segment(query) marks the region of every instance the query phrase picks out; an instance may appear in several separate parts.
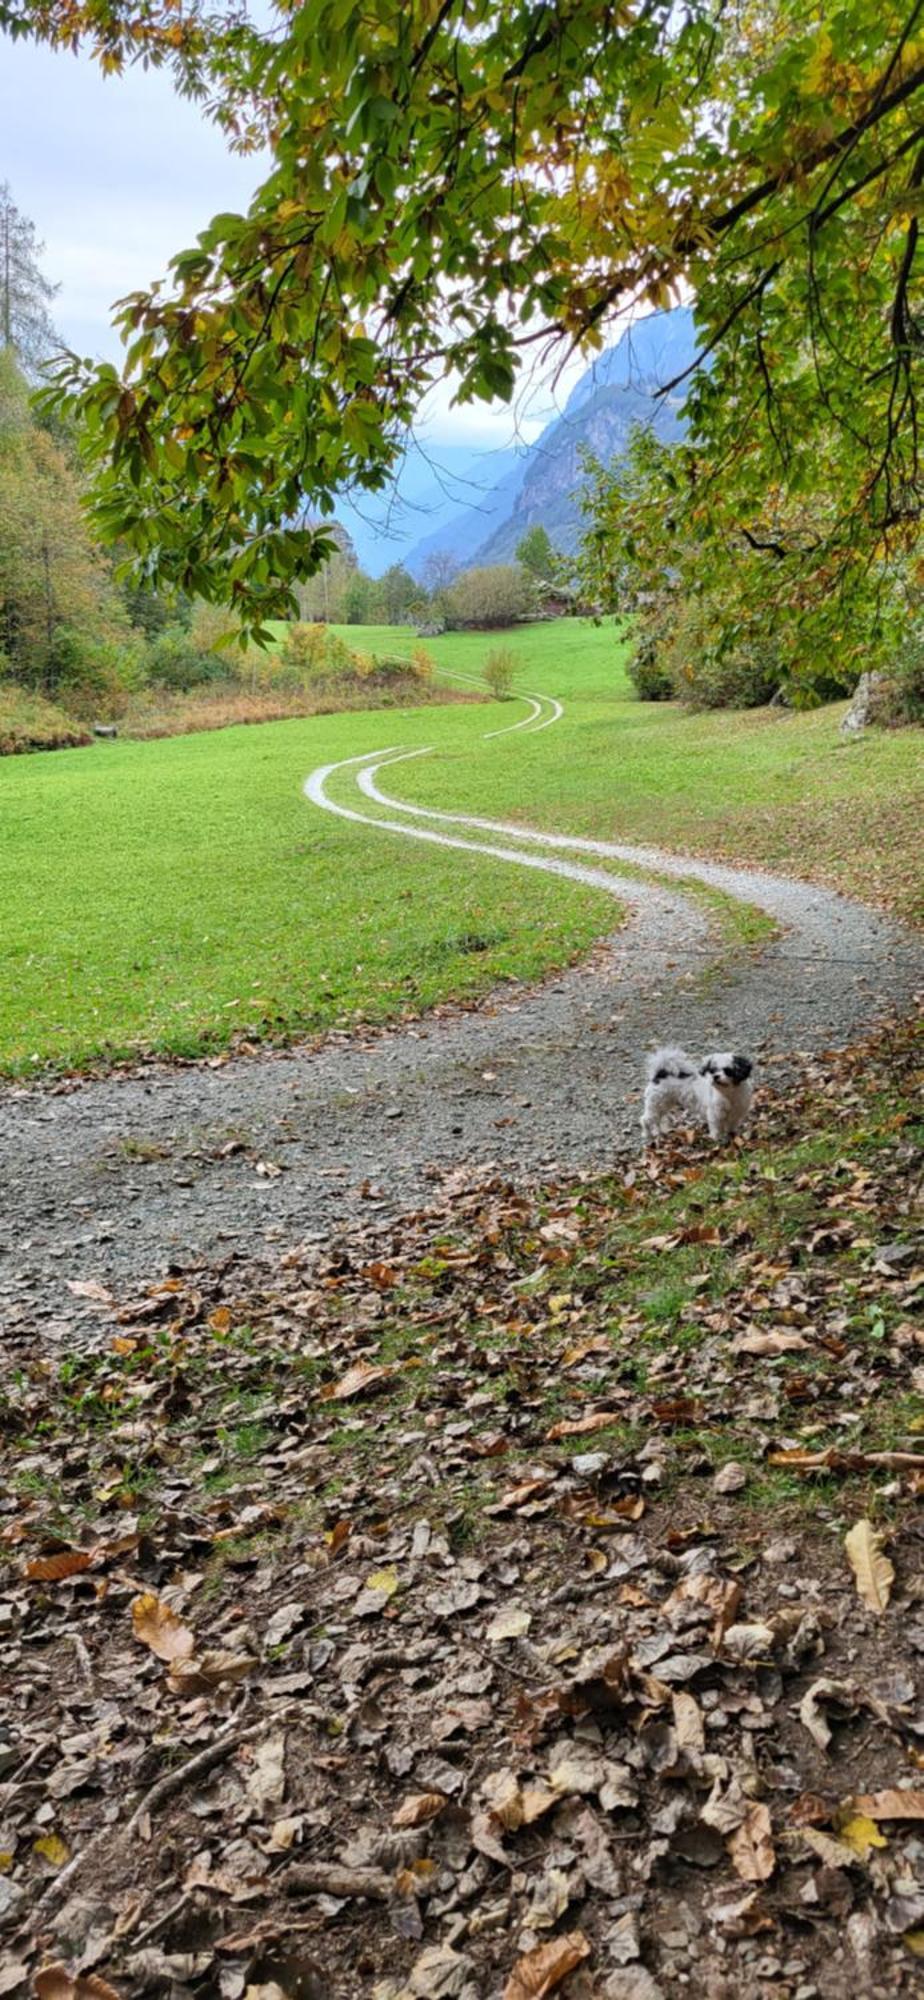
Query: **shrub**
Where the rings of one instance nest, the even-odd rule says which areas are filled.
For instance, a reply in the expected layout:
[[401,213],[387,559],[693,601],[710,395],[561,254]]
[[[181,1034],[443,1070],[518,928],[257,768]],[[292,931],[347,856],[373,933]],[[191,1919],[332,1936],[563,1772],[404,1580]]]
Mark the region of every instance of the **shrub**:
[[661,658],[662,646],[660,635],[655,631],[642,625],[627,666],[627,671],[640,699],[644,701],[662,701],[671,699],[674,694],[673,682]]
[[213,682],[230,679],[228,662],[195,641],[191,632],[180,626],[168,627],[150,646],[146,658],[146,677],[152,685],[184,691]]
[[497,699],[504,699],[510,694],[515,676],[521,665],[518,655],[510,648],[495,648],[488,654],[484,667],[484,678],[489,688]]
[[417,644],[412,649],[410,658],[412,667],[419,678],[428,682],[432,680],[435,672],[435,662],[432,656],[423,645]]
[[143,648],[137,641],[133,644],[96,639],[62,625],[56,628],[47,646],[44,671],[45,692],[71,715],[83,721],[117,717],[123,712],[128,696],[141,680]]
[[889,720],[895,724],[924,721],[924,627],[916,627],[909,632],[898,656],[891,664],[889,680],[892,692],[889,704]]
[[269,661],[269,678],[278,684],[306,686],[333,681],[345,675],[355,675],[359,668],[359,655],[326,625],[315,623],[296,623],[288,627],[274,660]]
[[521,565],[497,565],[467,570],[458,577],[445,594],[445,603],[449,622],[453,625],[492,628],[509,627],[530,614],[536,606],[536,585],[529,573]]

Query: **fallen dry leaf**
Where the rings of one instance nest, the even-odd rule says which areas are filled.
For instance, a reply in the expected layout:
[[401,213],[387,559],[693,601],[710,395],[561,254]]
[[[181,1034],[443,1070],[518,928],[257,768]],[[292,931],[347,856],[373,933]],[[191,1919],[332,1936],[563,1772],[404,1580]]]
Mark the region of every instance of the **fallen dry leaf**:
[[852,1811],[874,1820],[902,1819],[915,1820],[924,1819],[924,1791],[920,1790],[892,1788],[875,1793],[854,1795],[848,1802]]
[[392,1825],[398,1829],[412,1829],[426,1824],[437,1816],[447,1804],[447,1796],[441,1792],[427,1792],[409,1795],[396,1810],[392,1817]]
[[254,1744],[251,1751],[252,1764],[247,1774],[246,1787],[248,1797],[257,1810],[262,1813],[268,1805],[281,1803],[285,1792],[285,1755],[286,1741],[284,1731],[279,1731]]
[[803,1697],[798,1709],[799,1719],[821,1749],[826,1750],[831,1742],[833,1734],[821,1705],[827,1699],[839,1706],[844,1714],[850,1715],[856,1706],[852,1689],[848,1683],[837,1681],[828,1677],[822,1677],[812,1684]]
[[844,1538],[844,1545],[855,1577],[858,1594],[871,1610],[880,1614],[888,1607],[895,1572],[892,1564],[882,1552],[884,1539],[868,1519],[863,1518],[854,1525]]
[[248,1654],[237,1654],[223,1650],[212,1650],[179,1658],[171,1663],[167,1677],[170,1688],[180,1695],[186,1696],[196,1693],[205,1693],[225,1683],[234,1683],[244,1678],[258,1663],[255,1656]]
[[66,1551],[50,1557],[33,1559],[25,1565],[25,1575],[29,1580],[54,1582],[63,1580],[86,1570],[90,1567],[93,1559],[92,1553],[84,1551]]
[[731,1352],[761,1356],[777,1356],[788,1352],[806,1350],[811,1345],[801,1333],[792,1331],[752,1329],[739,1335],[731,1344]]
[[91,1974],[71,1974],[63,1964],[58,1963],[40,1970],[34,1977],[33,1990],[37,2000],[121,2000],[121,1996],[115,1988],[99,1975]]
[[566,1437],[586,1435],[618,1424],[622,1421],[617,1411],[596,1411],[580,1419],[558,1421],[545,1434],[547,1441],[556,1441]]
[[531,1625],[531,1614],[522,1607],[510,1606],[499,1610],[486,1629],[486,1637],[492,1644],[525,1636]]
[[152,1593],[145,1593],[133,1601],[131,1608],[134,1636],[161,1660],[171,1663],[189,1658],[193,1653],[195,1641],[192,1630],[184,1625],[175,1612]]
[[773,1874],[776,1864],[769,1809],[764,1803],[750,1802],[740,1825],[727,1837],[726,1845],[735,1870],[744,1881],[755,1883],[766,1881]]
[[590,1955],[590,1944],[582,1932],[576,1931],[552,1939],[523,1956],[512,1971],[503,1991],[503,2000],[542,2000],[580,1963]]
[[321,1400],[348,1400],[370,1390],[390,1378],[394,1371],[390,1366],[371,1364],[360,1360],[347,1370],[335,1384],[325,1386],[319,1393]]

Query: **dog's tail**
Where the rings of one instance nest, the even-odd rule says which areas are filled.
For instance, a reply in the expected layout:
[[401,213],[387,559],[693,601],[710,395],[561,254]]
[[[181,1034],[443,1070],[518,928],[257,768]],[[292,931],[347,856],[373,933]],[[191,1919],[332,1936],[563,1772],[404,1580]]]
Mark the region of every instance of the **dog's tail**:
[[646,1059],[646,1077],[649,1082],[659,1082],[669,1078],[686,1079],[696,1076],[696,1066],[683,1049],[675,1046],[665,1046],[649,1054]]

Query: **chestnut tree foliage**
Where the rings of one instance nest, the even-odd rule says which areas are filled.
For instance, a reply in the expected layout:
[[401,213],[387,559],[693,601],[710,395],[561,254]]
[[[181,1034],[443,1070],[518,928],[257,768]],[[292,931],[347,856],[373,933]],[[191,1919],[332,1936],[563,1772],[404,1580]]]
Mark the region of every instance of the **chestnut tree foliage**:
[[696,453],[684,502],[704,535],[743,543],[810,597],[862,578],[873,592],[891,560],[907,560],[920,512],[921,210],[924,199],[924,0],[361,0],[304,0],[260,32],[240,16],[160,0],[0,0],[0,27],[92,50],[110,70],[137,58],[167,64],[241,145],[269,144],[273,164],[247,215],[219,214],[158,284],[117,309],[127,346],[121,369],[69,360],[59,386],[79,415],[93,469],[98,528],[129,547],[141,574],[202,597],[229,600],[252,630],[291,607],[291,586],[326,554],[322,518],[340,489],[381,486],[432,379],[452,370],[461,401],[513,397],[519,373],[536,351],[599,346],[629,309],[693,296],[703,356],[687,399]]

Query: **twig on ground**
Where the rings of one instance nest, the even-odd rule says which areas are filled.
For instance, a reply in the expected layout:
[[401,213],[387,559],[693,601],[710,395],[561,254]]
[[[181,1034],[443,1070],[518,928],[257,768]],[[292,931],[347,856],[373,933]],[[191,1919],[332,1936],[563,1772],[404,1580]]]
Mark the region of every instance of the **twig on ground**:
[[168,1772],[150,1788],[133,1812],[124,1829],[122,1837],[128,1838],[136,1831],[143,1817],[191,1779],[205,1773],[242,1743],[259,1735],[267,1727],[265,1719],[246,1727],[230,1731],[181,1765]]
[[288,1894],[328,1894],[338,1898],[359,1897],[384,1901],[390,1900],[395,1890],[394,1878],[377,1868],[350,1868],[344,1865],[313,1863],[293,1864],[276,1878],[279,1887]]
[[232,1729],[182,1764],[169,1771],[148,1790],[122,1829],[102,1828],[50,1882],[35,1907],[34,1917],[43,1916],[59,1902],[63,1891],[82,1870],[90,1858],[109,1842],[125,1842],[136,1832],[143,1816],[192,1779],[209,1770],[240,1744],[258,1735],[266,1726],[264,1720],[244,1728]]
[[192,1899],[191,1892],[185,1890],[174,1902],[170,1904],[131,1940],[131,1947],[134,1952],[159,1933],[176,1917],[183,1913]]
[[75,1652],[81,1676],[87,1690],[91,1695],[95,1695],[96,1689],[91,1658],[85,1643],[78,1634],[71,1634],[71,1642]]

